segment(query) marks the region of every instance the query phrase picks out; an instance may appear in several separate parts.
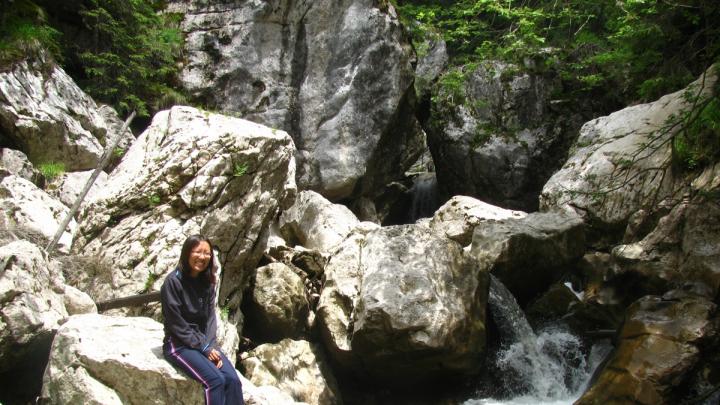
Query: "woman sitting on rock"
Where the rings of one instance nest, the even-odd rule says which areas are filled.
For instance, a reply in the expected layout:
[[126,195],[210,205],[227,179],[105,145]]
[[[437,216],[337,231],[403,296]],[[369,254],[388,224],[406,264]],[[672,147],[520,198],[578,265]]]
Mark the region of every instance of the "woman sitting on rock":
[[206,405],[244,404],[241,383],[232,364],[216,345],[215,289],[216,279],[213,268],[214,256],[211,242],[203,236],[194,235],[187,238],[183,245],[178,265],[166,278],[161,289],[161,298],[165,337],[163,347],[163,352],[166,359],[189,375],[203,384],[205,391],[205,401]]

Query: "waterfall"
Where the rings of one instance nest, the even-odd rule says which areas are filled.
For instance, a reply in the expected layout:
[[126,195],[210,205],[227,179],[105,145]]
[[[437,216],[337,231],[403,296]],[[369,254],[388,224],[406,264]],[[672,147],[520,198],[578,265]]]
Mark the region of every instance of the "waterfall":
[[581,395],[595,368],[610,350],[609,344],[594,346],[586,359],[580,339],[562,328],[549,328],[536,333],[531,327],[514,297],[501,282],[491,275],[489,306],[503,343],[494,358],[496,368],[501,372],[507,398],[499,399],[480,398],[467,400],[464,405],[515,404],[570,404]]
[[417,219],[431,217],[436,209],[438,204],[437,199],[437,181],[434,173],[429,172],[420,174],[415,177],[413,185],[410,190],[412,197],[411,209],[408,214],[409,223],[414,223]]

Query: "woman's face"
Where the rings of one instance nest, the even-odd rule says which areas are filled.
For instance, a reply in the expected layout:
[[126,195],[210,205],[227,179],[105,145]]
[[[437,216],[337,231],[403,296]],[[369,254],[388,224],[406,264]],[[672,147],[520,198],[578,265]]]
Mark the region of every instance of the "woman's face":
[[211,251],[209,243],[205,241],[200,241],[195,247],[191,249],[189,259],[188,261],[190,266],[190,275],[195,278],[199,273],[206,269],[211,258]]

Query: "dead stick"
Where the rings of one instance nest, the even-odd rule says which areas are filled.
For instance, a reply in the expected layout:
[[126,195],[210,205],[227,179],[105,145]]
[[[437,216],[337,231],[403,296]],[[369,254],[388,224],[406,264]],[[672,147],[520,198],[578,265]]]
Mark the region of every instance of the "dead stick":
[[101,312],[112,309],[130,306],[138,306],[152,302],[156,302],[160,300],[160,294],[159,290],[154,292],[148,293],[112,299],[105,301],[97,302],[97,308],[99,312]]
[[54,236],[45,249],[48,254],[52,252],[62,235],[68,225],[77,212],[82,202],[100,173],[108,163],[116,146],[129,125],[136,115],[134,110],[125,121],[120,131],[106,151],[99,165],[94,171],[86,183],[84,188],[78,197],[56,232]]

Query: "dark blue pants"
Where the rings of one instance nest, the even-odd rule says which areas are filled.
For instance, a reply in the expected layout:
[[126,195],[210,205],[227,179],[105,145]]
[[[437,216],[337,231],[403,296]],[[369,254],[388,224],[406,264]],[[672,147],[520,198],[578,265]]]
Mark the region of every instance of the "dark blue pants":
[[178,345],[170,339],[166,339],[163,348],[164,355],[167,360],[182,370],[188,375],[202,384],[205,391],[205,405],[244,405],[241,383],[231,362],[221,353],[223,366],[219,369],[201,351]]

